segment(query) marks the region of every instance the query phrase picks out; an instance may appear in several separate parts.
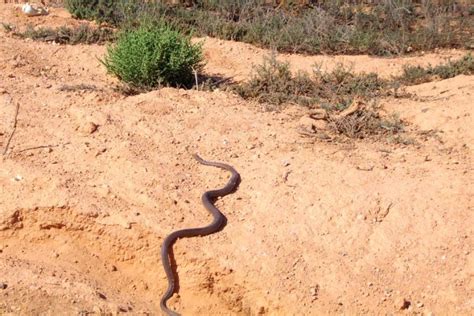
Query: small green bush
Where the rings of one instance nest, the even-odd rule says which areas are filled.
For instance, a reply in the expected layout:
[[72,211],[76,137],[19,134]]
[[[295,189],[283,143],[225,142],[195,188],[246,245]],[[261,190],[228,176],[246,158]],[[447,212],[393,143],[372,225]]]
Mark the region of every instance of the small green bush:
[[133,4],[133,0],[65,0],[65,5],[69,12],[75,17],[80,19],[95,20],[101,22],[105,22],[117,25],[123,20],[129,8]]
[[193,72],[199,70],[202,66],[202,50],[201,45],[191,43],[189,38],[174,30],[167,26],[162,25],[160,26],[143,26],[135,30],[126,31],[120,34],[116,43],[114,46],[109,46],[107,54],[103,62],[109,73],[113,74],[126,83],[136,87],[147,88],[155,87],[160,85],[183,86],[188,86],[192,84],[194,76]]
[[68,11],[75,17],[81,19],[85,19],[92,20],[96,18],[97,14],[97,7],[100,0],[65,0],[65,5]]

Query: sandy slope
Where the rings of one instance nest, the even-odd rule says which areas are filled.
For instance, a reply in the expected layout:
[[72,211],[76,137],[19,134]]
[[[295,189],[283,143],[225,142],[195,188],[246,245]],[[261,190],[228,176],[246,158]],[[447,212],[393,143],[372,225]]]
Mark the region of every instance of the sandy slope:
[[[381,142],[327,143],[303,137],[296,130],[306,110],[293,106],[280,113],[262,111],[259,106],[224,92],[204,92],[167,89],[125,98],[111,89],[115,80],[107,76],[97,59],[106,52],[103,46],[61,46],[14,39],[0,32],[0,148],[4,148],[12,129],[15,106],[19,105],[18,126],[11,143],[9,156],[0,161],[0,284],[0,310],[1,314],[159,313],[158,301],[167,284],[159,259],[160,242],[171,230],[203,224],[210,219],[198,200],[204,190],[221,186],[228,176],[223,172],[196,164],[190,155],[198,151],[204,158],[229,162],[242,174],[242,184],[236,193],[217,202],[229,221],[223,232],[207,237],[179,241],[175,247],[181,293],[170,304],[185,315],[262,314],[274,315],[351,313],[399,313],[404,299],[411,302],[408,313],[470,314],[474,308],[473,200],[472,143],[474,76],[464,76],[409,88],[412,99],[386,99],[382,102],[386,111],[399,113],[408,123],[418,144],[405,146]],[[207,74],[247,79],[251,67],[269,52],[239,43],[206,38]],[[284,56],[295,68],[308,70],[316,60],[332,67],[336,61],[354,62],[357,71],[377,71],[386,76],[398,73],[405,62],[439,63],[449,56],[461,56],[461,51],[446,51],[436,54],[390,60],[363,56],[311,57],[291,55]],[[30,20],[39,25],[58,25],[72,21],[63,10],[56,9],[51,16]],[[0,5],[0,21],[24,25],[28,22],[14,13],[12,5]],[[97,86],[93,91],[63,91],[64,85],[87,84]],[[425,132],[429,137],[415,136]]]

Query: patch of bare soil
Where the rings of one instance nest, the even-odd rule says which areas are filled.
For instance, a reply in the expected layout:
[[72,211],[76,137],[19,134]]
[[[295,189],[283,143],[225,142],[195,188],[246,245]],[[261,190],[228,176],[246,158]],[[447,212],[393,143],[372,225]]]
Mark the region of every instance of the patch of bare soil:
[[[411,99],[386,98],[382,101],[386,113],[399,113],[408,125],[413,144],[363,141],[349,142],[322,142],[298,132],[302,117],[310,116],[307,110],[294,106],[280,112],[266,112],[228,92],[184,91],[170,88],[125,98],[111,89],[116,81],[108,76],[98,60],[106,51],[104,46],[62,46],[16,39],[0,31],[0,146],[2,153],[11,134],[17,104],[19,108],[17,126],[6,155],[0,161],[0,314],[72,314],[103,313],[159,314],[159,300],[167,285],[159,254],[162,240],[172,230],[206,224],[210,217],[200,203],[200,195],[207,189],[223,186],[229,176],[220,170],[199,165],[190,155],[197,151],[206,159],[229,162],[239,171],[243,179],[238,191],[216,203],[229,220],[224,230],[211,236],[178,241],[174,248],[180,280],[179,296],[173,297],[170,306],[186,315],[262,314],[279,315],[430,313],[439,314],[471,314],[474,308],[473,200],[474,192],[472,154],[474,76],[466,76],[410,87]],[[252,68],[268,51],[237,43],[206,39],[207,73],[245,79]],[[337,62],[354,62],[355,70],[376,71],[386,76],[398,73],[404,63],[441,63],[445,57],[462,55],[458,50],[413,57],[385,59],[363,56],[283,56],[296,68],[309,69],[316,60],[330,67]],[[0,4],[0,21],[14,24],[31,23],[56,26],[75,22],[61,9],[53,9],[51,16],[27,19],[16,14],[13,5]]]

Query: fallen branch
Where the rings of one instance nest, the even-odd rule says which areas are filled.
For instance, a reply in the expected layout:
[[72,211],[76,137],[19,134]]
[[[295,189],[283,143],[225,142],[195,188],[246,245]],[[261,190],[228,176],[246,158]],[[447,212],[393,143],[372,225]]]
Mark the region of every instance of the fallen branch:
[[[3,155],[4,156],[7,154],[9,147],[11,141],[13,137],[16,130],[18,118],[19,108],[19,103],[16,104],[16,109],[15,114],[13,128],[11,133],[8,139],[4,150]],[[11,99],[10,100],[11,102]]]

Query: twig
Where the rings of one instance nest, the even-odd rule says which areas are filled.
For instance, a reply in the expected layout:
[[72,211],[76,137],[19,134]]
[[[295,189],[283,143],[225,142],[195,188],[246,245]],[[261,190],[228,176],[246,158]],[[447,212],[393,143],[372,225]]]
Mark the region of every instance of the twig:
[[16,151],[16,153],[20,153],[32,150],[48,148],[54,148],[62,146],[65,146],[70,144],[70,142],[69,142],[62,144],[46,145],[42,145],[33,147],[29,147],[21,150]]
[[8,139],[4,150],[3,155],[4,156],[7,154],[10,143],[13,137],[16,130],[18,117],[19,110],[19,106],[20,106],[18,102],[17,101],[15,114],[13,128],[11,133]]
[[199,85],[197,72],[193,67],[192,69],[194,73],[195,77],[196,90],[199,91]]

